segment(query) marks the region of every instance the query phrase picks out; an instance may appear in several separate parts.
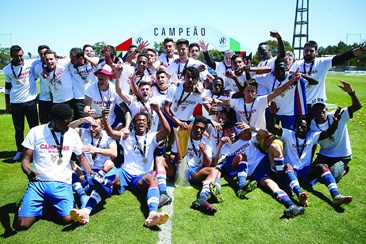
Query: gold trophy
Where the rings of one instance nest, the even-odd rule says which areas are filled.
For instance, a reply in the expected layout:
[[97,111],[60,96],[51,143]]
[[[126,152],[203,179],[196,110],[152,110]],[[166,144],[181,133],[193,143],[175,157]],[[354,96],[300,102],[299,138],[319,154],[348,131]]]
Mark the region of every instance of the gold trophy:
[[184,130],[179,127],[173,129],[174,131],[178,154],[180,156],[181,160],[179,164],[177,166],[175,178],[175,185],[178,186],[189,186],[188,171],[188,166],[186,158],[186,156],[188,149],[188,143],[192,126],[192,124],[190,124],[188,128],[189,129]]

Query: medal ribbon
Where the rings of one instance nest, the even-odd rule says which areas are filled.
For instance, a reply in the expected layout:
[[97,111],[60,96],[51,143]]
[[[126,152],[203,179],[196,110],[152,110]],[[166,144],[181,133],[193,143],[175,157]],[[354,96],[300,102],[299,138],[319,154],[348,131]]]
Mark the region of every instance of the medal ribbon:
[[141,147],[137,137],[135,133],[135,139],[138,146],[138,149],[142,157],[145,158],[146,152],[146,146],[147,134],[145,134],[144,142],[143,146],[143,150]]
[[62,154],[63,143],[64,137],[63,133],[61,133],[60,142],[59,141],[57,138],[56,133],[55,135],[54,129],[51,125],[50,123],[49,126],[48,126],[50,130],[56,144],[57,150],[58,150],[59,158],[60,159],[62,159],[63,155]]

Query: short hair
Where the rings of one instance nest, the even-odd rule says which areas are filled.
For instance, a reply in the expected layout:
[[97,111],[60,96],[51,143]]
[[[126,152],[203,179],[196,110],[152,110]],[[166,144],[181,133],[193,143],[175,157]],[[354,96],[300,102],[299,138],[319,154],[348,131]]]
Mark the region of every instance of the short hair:
[[10,55],[13,55],[14,52],[18,52],[23,50],[22,49],[19,45],[13,45],[12,47],[11,45],[10,51]]
[[262,45],[266,45],[269,46],[267,42],[262,42],[258,44],[258,47]]
[[174,44],[174,40],[171,38],[168,37],[164,39],[163,44],[165,44],[169,42],[173,42]]
[[56,104],[51,107],[49,114],[49,120],[55,120],[66,119],[72,117],[73,117],[73,111],[70,107],[69,105],[60,103],[62,104]]
[[51,50],[50,49],[48,45],[39,45],[38,48],[38,52],[43,49]]
[[77,47],[75,47],[70,50],[70,55],[74,55],[78,58],[83,57],[84,55],[84,53],[82,49]]
[[54,58],[58,58],[58,57],[55,51],[48,49],[50,50],[45,50],[47,51],[43,54],[45,55],[50,54],[52,54],[56,57]]
[[236,58],[241,58],[243,61],[243,57],[241,55],[237,54],[232,54],[234,55],[230,58],[233,62]]
[[151,48],[148,48],[144,51],[147,53],[149,51],[154,52],[155,55],[157,55],[157,51],[155,49]]
[[116,54],[116,50],[114,46],[110,45],[106,45],[106,47],[108,50],[110,54],[110,56],[115,56]]
[[186,44],[184,45],[189,46],[189,41],[186,39],[180,38],[182,39],[178,39],[176,43],[177,47],[179,45]]
[[317,49],[318,51],[318,44],[314,41],[311,40],[307,42],[304,44],[304,47],[309,46],[310,47],[314,47],[316,51]]
[[250,85],[251,86],[257,87],[255,88],[258,89],[258,84],[255,79],[252,78],[244,82],[244,88]]
[[193,124],[200,122],[205,124],[206,125],[211,122],[209,119],[203,116],[196,116],[194,120]]
[[151,87],[151,83],[150,82],[145,80],[141,80],[138,85],[139,89],[141,86],[148,85]]
[[213,80],[213,84],[214,83],[217,81],[220,81],[224,86],[224,82],[223,78],[219,77],[215,77]]
[[163,73],[166,75],[168,75],[168,73],[164,70],[157,70],[155,75],[157,76]]
[[198,44],[199,43],[192,43],[188,45],[190,46],[188,47],[190,51],[192,49],[190,48],[197,47],[200,51],[200,48]]
[[226,122],[222,125],[222,129],[223,131],[230,128],[234,128],[235,127],[235,123],[231,122],[232,121],[228,121]]
[[294,60],[295,58],[295,56],[293,52],[291,51],[286,51],[285,56],[291,56]]
[[150,57],[144,52],[142,53],[140,53],[137,58],[137,59],[141,57],[144,57],[148,59],[149,61],[150,59]]
[[90,44],[85,44],[82,49],[84,51],[87,47],[91,47],[94,51],[94,47]]
[[284,62],[287,66],[287,59],[284,57],[280,58],[277,58],[275,61],[275,66],[277,66],[280,62]]
[[185,76],[186,72],[190,72],[192,74],[192,78],[198,80],[199,78],[199,73],[200,73],[198,69],[193,66],[191,66],[184,68],[184,69],[182,73],[183,77]]
[[221,110],[218,110],[218,113],[222,113],[226,115],[228,118],[229,120],[230,114],[229,110],[224,107],[223,106]]

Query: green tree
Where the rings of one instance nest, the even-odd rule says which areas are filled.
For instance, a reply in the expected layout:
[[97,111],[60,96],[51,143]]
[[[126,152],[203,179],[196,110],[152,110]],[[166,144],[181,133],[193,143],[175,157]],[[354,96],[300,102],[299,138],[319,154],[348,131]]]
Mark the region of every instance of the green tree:
[[0,68],[2,68],[7,65],[10,61],[11,57],[10,56],[10,48],[6,48],[0,47]]
[[93,49],[94,49],[95,56],[99,57],[102,56],[102,52],[104,48],[107,44],[103,41],[99,42],[98,42],[93,45]]
[[[330,45],[324,48],[325,47],[319,47],[318,50],[318,56],[323,57],[321,56],[325,56],[338,55],[358,47],[361,45],[357,43],[351,44],[353,45],[348,45],[342,41],[341,41],[336,45]],[[344,64],[346,66],[366,66],[366,53],[363,53],[360,57],[354,58],[353,58]]]

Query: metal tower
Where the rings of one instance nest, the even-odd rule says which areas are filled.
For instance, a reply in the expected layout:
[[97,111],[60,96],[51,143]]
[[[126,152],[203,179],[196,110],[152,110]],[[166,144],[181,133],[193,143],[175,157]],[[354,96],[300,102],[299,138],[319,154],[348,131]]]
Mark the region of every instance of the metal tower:
[[[297,0],[296,7],[294,26],[293,39],[292,45],[294,49],[294,53],[295,55],[298,59],[302,58],[302,54],[303,46],[308,40],[309,20],[309,0]],[[295,54],[298,49],[298,55]]]

